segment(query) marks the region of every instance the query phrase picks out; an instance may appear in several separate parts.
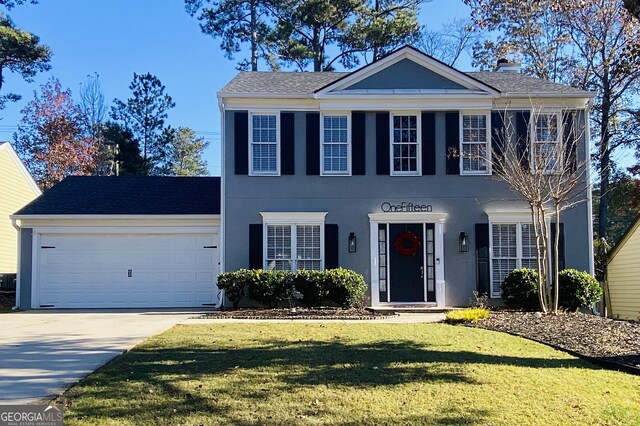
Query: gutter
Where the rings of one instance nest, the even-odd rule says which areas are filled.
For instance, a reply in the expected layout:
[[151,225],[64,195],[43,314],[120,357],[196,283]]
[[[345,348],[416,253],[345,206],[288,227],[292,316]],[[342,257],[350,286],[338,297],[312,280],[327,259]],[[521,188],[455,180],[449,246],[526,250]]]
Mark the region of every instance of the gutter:
[[16,229],[17,233],[17,260],[16,283],[16,294],[14,304],[11,311],[18,311],[20,304],[20,296],[21,290],[20,286],[21,282],[20,278],[21,262],[21,229],[18,224],[18,220],[11,215],[11,222],[12,226]]

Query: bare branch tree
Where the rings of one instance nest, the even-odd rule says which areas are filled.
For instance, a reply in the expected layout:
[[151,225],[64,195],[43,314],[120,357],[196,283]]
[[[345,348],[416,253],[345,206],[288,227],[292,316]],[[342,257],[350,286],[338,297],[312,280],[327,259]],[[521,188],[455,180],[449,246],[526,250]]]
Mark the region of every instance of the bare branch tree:
[[462,54],[466,52],[471,56],[471,48],[479,39],[481,34],[473,28],[471,20],[459,19],[456,19],[444,25],[440,31],[433,31],[425,28],[422,32],[418,45],[424,52],[453,67]]

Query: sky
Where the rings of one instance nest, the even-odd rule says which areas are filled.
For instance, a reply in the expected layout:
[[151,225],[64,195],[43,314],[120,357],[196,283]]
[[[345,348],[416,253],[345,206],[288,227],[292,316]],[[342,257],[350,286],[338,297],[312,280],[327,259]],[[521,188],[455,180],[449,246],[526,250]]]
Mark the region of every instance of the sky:
[[[211,143],[205,154],[210,175],[220,175],[220,122],[216,94],[237,73],[236,62],[225,58],[219,46],[219,41],[201,33],[197,20],[186,14],[182,0],[40,0],[37,5],[26,4],[7,12],[18,27],[37,35],[53,52],[50,71],[38,74],[33,83],[25,83],[18,75],[6,74],[3,93],[12,92],[22,95],[22,100],[0,111],[0,141],[12,140],[21,116],[20,110],[33,98],[33,92],[52,77],[58,78],[64,88],[69,88],[78,100],[80,84],[91,74],[98,73],[105,97],[109,106],[115,98],[125,100],[131,95],[128,87],[135,72],[139,74],[149,72],[160,79],[177,105],[169,113],[168,123],[175,127],[190,127]],[[420,23],[436,30],[440,25],[453,19],[468,17],[468,8],[459,0],[432,0],[421,7]],[[463,70],[470,70],[470,62],[466,57],[458,65]]]

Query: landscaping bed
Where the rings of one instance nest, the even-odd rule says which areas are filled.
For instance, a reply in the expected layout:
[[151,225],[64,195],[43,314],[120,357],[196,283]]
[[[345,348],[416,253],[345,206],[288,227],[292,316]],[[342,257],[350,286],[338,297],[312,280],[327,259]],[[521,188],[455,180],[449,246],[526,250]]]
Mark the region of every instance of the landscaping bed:
[[6,292],[2,291],[4,292],[0,292],[0,311],[11,311],[12,308],[15,304],[15,292]]
[[598,316],[579,313],[563,313],[556,316],[530,312],[512,312],[502,311],[492,313],[490,317],[469,326],[510,333],[552,345],[581,355],[636,368],[640,373],[640,323],[636,322],[615,320]]
[[289,319],[293,320],[297,319],[302,320],[322,319],[345,320],[373,320],[398,315],[394,312],[374,312],[363,309],[347,309],[327,307],[309,308],[298,307],[294,308],[280,308],[276,309],[254,308],[242,308],[210,312],[199,317],[199,319],[224,318],[229,319]]

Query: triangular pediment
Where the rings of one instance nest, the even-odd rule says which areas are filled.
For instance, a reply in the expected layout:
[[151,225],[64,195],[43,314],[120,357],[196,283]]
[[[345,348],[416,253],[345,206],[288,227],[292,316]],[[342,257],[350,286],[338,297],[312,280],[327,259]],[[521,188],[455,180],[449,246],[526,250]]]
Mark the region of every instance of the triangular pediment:
[[410,46],[406,46],[391,53],[377,61],[355,71],[320,89],[316,93],[317,97],[352,94],[413,92],[420,93],[452,93],[483,93],[495,95],[500,92],[493,88],[463,72],[443,63],[428,55]]

